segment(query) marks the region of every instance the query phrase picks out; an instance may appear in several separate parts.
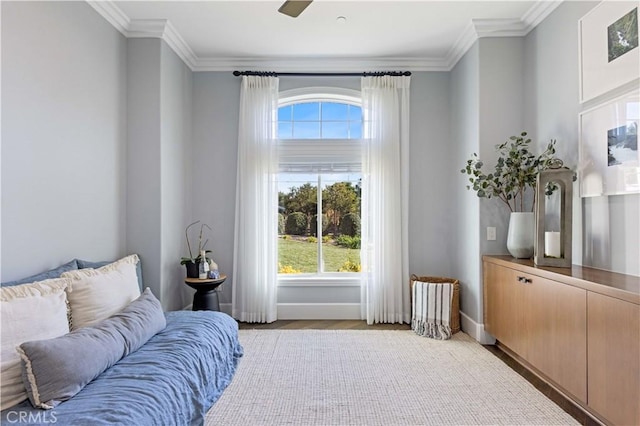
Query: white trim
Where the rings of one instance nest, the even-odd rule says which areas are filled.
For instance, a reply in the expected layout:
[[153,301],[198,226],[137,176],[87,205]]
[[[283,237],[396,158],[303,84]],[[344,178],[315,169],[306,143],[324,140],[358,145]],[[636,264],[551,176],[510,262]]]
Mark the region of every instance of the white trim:
[[357,106],[361,106],[361,93],[357,90],[338,87],[303,87],[279,92],[279,107],[285,106],[299,102],[310,101],[338,101]]
[[230,303],[220,303],[220,312],[226,313],[227,315],[232,316],[232,304]]
[[[277,320],[361,320],[360,313],[360,303],[280,303],[277,305],[278,313]],[[231,303],[220,303],[220,311],[225,313],[231,316]]]
[[526,35],[556,9],[564,0],[558,0],[546,1],[536,1],[529,10],[519,19],[472,19],[447,54],[443,61],[446,63],[446,70],[450,71],[479,38],[492,37],[521,37]]
[[242,58],[228,57],[204,58],[200,56],[193,71],[230,71],[237,70],[262,71],[266,69],[275,72],[351,72],[374,71],[385,71],[401,69],[411,71],[448,71],[447,64],[443,58],[422,58],[400,57],[370,58],[346,58],[324,57],[290,58],[256,57],[246,57]]
[[486,345],[492,345],[496,343],[496,339],[484,330],[484,324],[477,323],[464,313],[465,312],[460,312],[461,318],[461,327],[463,331],[467,334],[472,337],[481,344]]
[[528,29],[528,33],[530,31],[538,25],[558,7],[562,4],[564,0],[548,0],[546,1],[538,1],[520,18],[524,23]]
[[[88,0],[85,1],[122,34],[129,38],[143,37],[162,38],[193,72],[247,70],[268,70],[276,72],[360,72],[364,69],[371,71],[387,71],[393,69],[402,69],[410,71],[450,71],[479,37],[517,37],[526,35],[557,8],[564,0],[543,0],[535,2],[520,19],[473,19],[454,44],[445,57],[421,57],[347,58],[323,57],[305,57],[301,58],[277,57],[198,57],[171,24],[168,20],[132,20],[111,0],[98,1]],[[159,23],[148,24],[146,36],[141,34],[145,32],[143,21],[163,21],[163,27],[160,31]]]
[[278,320],[360,320],[360,303],[278,303],[277,308],[277,316]]
[[354,273],[354,276],[347,277],[343,276],[339,277],[330,275],[330,273],[327,273],[328,276],[286,276],[281,275],[278,279],[278,286],[281,287],[360,287],[360,274]]
[[464,55],[473,45],[478,39],[473,22],[469,22],[449,51],[446,56],[447,70],[451,70]]
[[198,60],[195,54],[186,42],[180,35],[170,21],[165,19],[150,19],[148,20],[130,20],[129,27],[127,33],[127,38],[160,38],[179,56],[188,67],[192,70]]
[[472,22],[475,27],[478,38],[497,37],[522,37],[528,33],[528,29],[520,19],[473,19]]
[[117,30],[126,37],[128,37],[128,31],[130,23],[129,17],[112,1],[97,1],[87,0],[87,3],[99,14]]
[[164,19],[137,19],[130,21],[127,32],[127,38],[158,38],[163,39],[168,20]]

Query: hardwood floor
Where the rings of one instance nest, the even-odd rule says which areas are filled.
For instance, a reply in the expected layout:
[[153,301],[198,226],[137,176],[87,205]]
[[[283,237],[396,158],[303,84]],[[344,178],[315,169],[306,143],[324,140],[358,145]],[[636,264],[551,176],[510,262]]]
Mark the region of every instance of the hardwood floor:
[[409,330],[412,328],[407,324],[381,324],[367,325],[366,321],[350,320],[280,320],[267,324],[245,323],[239,323],[239,329],[334,329],[357,330]]
[[[280,320],[267,324],[245,323],[238,322],[240,329],[329,329],[360,330],[409,330],[412,328],[407,324],[381,324],[367,325],[366,321],[348,320]],[[518,363],[496,346],[490,346],[488,345],[484,348],[500,359],[508,366],[528,381],[537,389],[553,401],[562,409],[584,426],[595,426],[600,424],[595,421],[558,392]]]

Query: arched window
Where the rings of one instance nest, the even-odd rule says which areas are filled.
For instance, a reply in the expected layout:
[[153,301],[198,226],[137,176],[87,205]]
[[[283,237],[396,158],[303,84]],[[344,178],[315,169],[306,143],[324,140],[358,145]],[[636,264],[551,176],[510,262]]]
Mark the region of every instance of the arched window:
[[360,221],[362,112],[358,92],[341,89],[313,88],[281,93],[278,115],[279,161],[278,189],[279,193],[279,223],[278,260],[280,277],[313,280],[320,278],[355,277],[360,267]]

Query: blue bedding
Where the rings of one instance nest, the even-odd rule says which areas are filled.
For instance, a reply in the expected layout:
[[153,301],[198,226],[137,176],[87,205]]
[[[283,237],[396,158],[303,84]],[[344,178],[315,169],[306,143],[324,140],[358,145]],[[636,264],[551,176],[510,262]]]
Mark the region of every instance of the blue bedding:
[[179,311],[166,313],[167,327],[153,337],[137,351],[125,357],[83,388],[80,393],[51,410],[36,409],[27,401],[1,412],[2,425],[20,424],[47,425],[54,423],[65,425],[201,425],[208,410],[231,381],[243,351],[238,339],[238,327],[236,321],[224,313],[208,311]]

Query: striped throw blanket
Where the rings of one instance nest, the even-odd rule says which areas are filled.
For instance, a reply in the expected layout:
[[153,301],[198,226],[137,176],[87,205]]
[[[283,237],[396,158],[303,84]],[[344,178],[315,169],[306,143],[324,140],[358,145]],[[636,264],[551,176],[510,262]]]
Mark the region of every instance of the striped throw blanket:
[[412,329],[416,334],[427,337],[440,340],[446,340],[451,338],[450,316],[453,294],[453,286],[449,283],[428,283],[415,281],[413,286],[412,309]]

